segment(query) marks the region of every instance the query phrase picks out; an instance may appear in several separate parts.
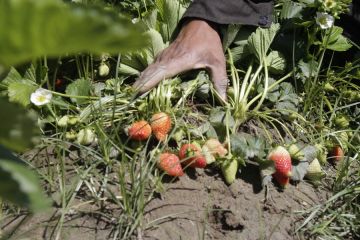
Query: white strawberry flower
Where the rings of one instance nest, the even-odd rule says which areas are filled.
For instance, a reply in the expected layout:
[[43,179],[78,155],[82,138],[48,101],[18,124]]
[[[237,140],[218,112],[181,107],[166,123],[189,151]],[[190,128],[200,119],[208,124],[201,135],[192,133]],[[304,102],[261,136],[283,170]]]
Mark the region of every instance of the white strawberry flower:
[[30,97],[30,101],[34,104],[38,106],[44,105],[50,103],[50,102],[52,98],[52,93],[46,89],[40,88],[33,92]]
[[316,22],[320,27],[322,29],[327,29],[332,27],[334,23],[334,17],[331,15],[324,12],[317,12],[316,15]]

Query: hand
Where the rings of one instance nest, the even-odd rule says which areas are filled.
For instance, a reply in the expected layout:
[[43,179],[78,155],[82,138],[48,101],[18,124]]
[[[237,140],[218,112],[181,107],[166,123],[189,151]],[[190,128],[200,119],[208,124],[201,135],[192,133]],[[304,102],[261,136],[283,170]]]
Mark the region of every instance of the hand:
[[134,84],[133,87],[140,92],[145,92],[156,86],[161,80],[172,77],[180,73],[193,69],[205,69],[208,71],[216,89],[222,99],[226,101],[227,98],[226,93],[228,80],[227,79],[225,58],[220,37],[216,30],[210,26],[207,21],[195,19],[197,20],[191,20],[184,25],[175,41],[170,44],[170,46],[157,55],[155,61],[144,70]]

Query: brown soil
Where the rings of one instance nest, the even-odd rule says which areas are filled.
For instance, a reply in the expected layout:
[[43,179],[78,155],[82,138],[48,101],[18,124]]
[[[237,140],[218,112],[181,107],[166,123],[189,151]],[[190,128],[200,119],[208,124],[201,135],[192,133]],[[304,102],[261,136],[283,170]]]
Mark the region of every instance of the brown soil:
[[[188,169],[187,174],[179,179],[165,179],[165,189],[163,193],[157,195],[148,205],[145,210],[145,218],[143,224],[143,229],[134,239],[144,240],[161,239],[243,239],[249,240],[262,239],[305,239],[295,233],[295,229],[302,219],[295,211],[306,209],[326,199],[326,192],[320,191],[306,182],[302,182],[296,186],[292,185],[283,191],[279,191],[276,187],[270,184],[266,190],[261,187],[261,182],[257,167],[248,165],[242,172],[231,186],[226,185],[220,173],[214,169]],[[111,219],[104,219],[99,209],[88,204],[85,209],[66,215],[62,233],[61,239],[78,240],[87,239],[113,239]],[[11,234],[10,239],[55,239],[54,232],[55,220],[59,218],[61,209],[58,208],[51,212],[33,216],[18,216],[14,218],[7,218],[0,225],[2,230]],[[121,214],[118,208],[110,205],[105,208],[116,216]]]
[[183,177],[176,182],[167,184],[168,189],[148,205],[146,218],[148,222],[155,221],[154,226],[144,231],[143,239],[244,239],[248,240],[257,239],[301,239],[301,236],[295,235],[295,226],[301,218],[294,211],[306,209],[326,199],[326,193],[315,190],[313,186],[303,182],[295,186],[291,185],[281,193],[273,185],[269,186],[267,192],[262,188],[260,179],[255,167],[249,166],[242,171],[239,177],[231,186],[227,186],[218,172],[214,172],[209,169],[203,170],[198,169]]

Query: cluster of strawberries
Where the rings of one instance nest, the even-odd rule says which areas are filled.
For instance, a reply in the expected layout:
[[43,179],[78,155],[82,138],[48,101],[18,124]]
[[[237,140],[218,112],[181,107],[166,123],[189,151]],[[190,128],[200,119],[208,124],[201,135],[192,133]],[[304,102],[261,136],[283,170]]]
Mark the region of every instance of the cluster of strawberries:
[[[209,162],[203,153],[202,149],[197,143],[186,143],[181,146],[178,155],[167,151],[161,153],[158,158],[158,166],[167,174],[171,176],[178,177],[184,175],[183,167],[201,168],[205,168]],[[141,141],[146,140],[153,134],[158,141],[164,141],[170,131],[172,126],[171,117],[167,114],[163,112],[155,113],[151,118],[150,123],[144,120],[141,120],[133,123],[126,131],[130,139]],[[209,139],[204,145],[210,154],[208,158],[220,155],[222,156],[226,155],[226,151],[219,141],[215,139]]]

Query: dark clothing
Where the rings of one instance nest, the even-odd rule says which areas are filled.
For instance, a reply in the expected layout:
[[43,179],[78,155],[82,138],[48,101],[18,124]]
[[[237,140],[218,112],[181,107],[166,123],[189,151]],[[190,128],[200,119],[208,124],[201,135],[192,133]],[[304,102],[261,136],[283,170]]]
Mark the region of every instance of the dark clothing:
[[217,23],[222,24],[235,24],[250,25],[266,27],[270,26],[272,20],[273,4],[273,0],[194,0],[189,7],[185,13],[184,18],[189,17],[193,17],[203,19]]

